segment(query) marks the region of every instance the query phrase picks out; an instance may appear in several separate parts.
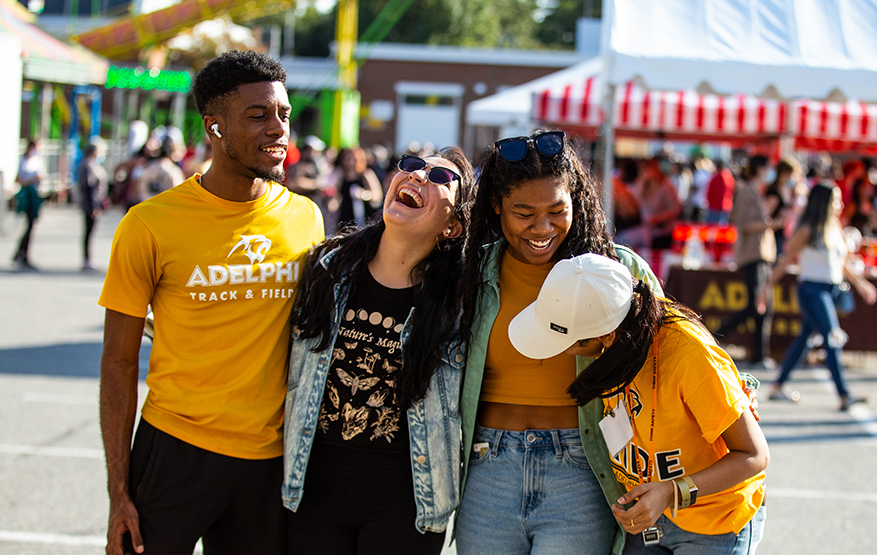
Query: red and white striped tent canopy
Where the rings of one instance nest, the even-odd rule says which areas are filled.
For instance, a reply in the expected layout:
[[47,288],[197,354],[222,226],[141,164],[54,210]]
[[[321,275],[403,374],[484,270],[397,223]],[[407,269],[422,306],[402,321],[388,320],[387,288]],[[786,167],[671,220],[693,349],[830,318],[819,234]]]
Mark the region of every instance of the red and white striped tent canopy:
[[796,147],[804,149],[839,151],[874,150],[877,146],[877,105],[854,102],[840,103],[804,100],[799,100],[792,103],[791,133],[795,138]]
[[[772,139],[785,134],[788,123],[785,103],[778,100],[762,99],[749,95],[724,96],[700,93],[691,90],[663,91],[648,90],[631,81],[615,90],[614,123],[617,136],[631,136],[724,141]],[[602,72],[583,73],[564,80],[558,80],[534,92],[531,115],[534,121],[564,128],[571,128],[584,135],[592,134],[604,121],[603,95],[604,91]],[[594,68],[593,64],[589,62],[587,67]]]
[[[844,103],[809,100],[784,101],[739,94],[727,96],[700,93],[691,90],[659,91],[648,90],[631,81],[615,89],[614,120],[616,134],[621,137],[659,137],[668,139],[734,142],[757,142],[785,136],[794,137],[796,147],[802,149],[840,151],[877,150],[877,105],[853,101]],[[600,66],[591,61],[579,65],[584,71],[565,70],[559,80],[543,79],[538,87],[532,90],[531,118],[534,122],[568,129],[580,135],[595,136],[604,119],[604,84]]]

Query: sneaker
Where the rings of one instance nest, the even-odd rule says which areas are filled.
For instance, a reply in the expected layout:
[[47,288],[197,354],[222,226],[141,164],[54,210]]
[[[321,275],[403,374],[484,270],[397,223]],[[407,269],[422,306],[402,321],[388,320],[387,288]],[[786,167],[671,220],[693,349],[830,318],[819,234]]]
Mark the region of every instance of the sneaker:
[[13,262],[14,266],[21,270],[33,271],[37,271],[37,268],[31,264],[27,260],[17,257]]
[[780,401],[796,403],[800,400],[800,393],[797,391],[793,391],[788,394],[781,390],[773,390],[769,395],[769,400],[776,401]]
[[847,411],[853,404],[866,403],[868,402],[868,398],[863,396],[844,396],[841,401],[840,410],[843,411]]

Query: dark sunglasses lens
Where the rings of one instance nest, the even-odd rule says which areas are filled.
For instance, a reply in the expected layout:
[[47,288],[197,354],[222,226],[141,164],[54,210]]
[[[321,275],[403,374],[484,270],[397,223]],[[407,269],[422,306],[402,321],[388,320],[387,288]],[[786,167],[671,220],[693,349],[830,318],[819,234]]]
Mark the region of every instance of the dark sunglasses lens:
[[503,158],[512,162],[523,159],[526,155],[528,147],[527,141],[523,139],[513,139],[501,143],[498,145],[498,149]]
[[435,184],[444,185],[449,183],[453,181],[456,177],[452,172],[446,169],[440,168],[432,168],[429,173],[428,176],[429,181]]
[[398,166],[399,169],[404,172],[409,173],[417,171],[423,169],[426,165],[425,161],[417,157],[404,157],[399,161]]
[[534,138],[534,144],[538,151],[544,155],[550,156],[555,155],[562,151],[563,147],[563,141],[564,135],[560,133],[547,133]]

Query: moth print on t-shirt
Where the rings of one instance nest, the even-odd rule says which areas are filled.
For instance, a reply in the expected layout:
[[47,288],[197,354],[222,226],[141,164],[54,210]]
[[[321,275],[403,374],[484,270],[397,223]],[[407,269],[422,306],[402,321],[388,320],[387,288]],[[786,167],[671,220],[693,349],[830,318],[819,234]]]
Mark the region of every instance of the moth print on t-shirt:
[[389,444],[399,440],[400,432],[407,437],[407,424],[398,403],[397,388],[397,376],[402,367],[401,332],[413,302],[413,288],[398,290],[384,288],[368,275],[350,297],[340,325],[318,421],[318,427],[330,440],[339,438],[346,443],[370,447]]

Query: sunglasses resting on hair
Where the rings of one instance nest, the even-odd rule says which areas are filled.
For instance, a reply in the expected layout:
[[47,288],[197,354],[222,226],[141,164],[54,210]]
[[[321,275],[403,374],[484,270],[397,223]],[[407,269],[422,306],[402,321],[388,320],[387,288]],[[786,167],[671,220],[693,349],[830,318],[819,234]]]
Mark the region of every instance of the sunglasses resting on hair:
[[504,159],[510,162],[518,161],[524,158],[528,152],[529,146],[532,143],[537,151],[543,155],[548,156],[555,156],[563,150],[565,134],[563,131],[550,131],[537,134],[532,137],[516,137],[503,139],[495,142],[495,148]]
[[461,177],[455,172],[447,168],[428,165],[422,158],[412,155],[406,155],[402,156],[397,165],[398,169],[405,173],[412,173],[421,170],[427,169],[428,171],[426,175],[428,180],[434,184],[439,185],[447,185],[455,180],[461,183]]

